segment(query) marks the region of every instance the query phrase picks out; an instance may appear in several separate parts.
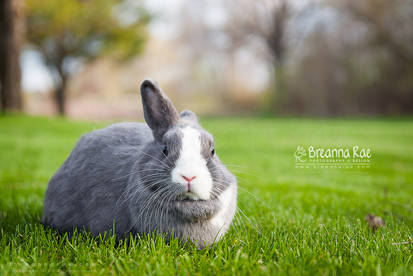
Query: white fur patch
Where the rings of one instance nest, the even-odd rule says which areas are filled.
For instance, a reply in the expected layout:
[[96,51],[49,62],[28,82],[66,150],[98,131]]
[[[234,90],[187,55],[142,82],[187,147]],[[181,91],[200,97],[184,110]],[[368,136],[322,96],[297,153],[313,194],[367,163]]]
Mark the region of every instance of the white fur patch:
[[232,186],[230,186],[223,192],[218,197],[221,204],[221,208],[218,212],[210,221],[212,225],[221,229],[225,226],[225,214],[228,209],[231,202],[233,190]]
[[185,176],[189,178],[197,177],[190,182],[191,192],[187,194],[192,200],[201,199],[205,200],[209,199],[213,184],[211,175],[206,165],[206,160],[202,157],[201,150],[201,133],[194,128],[188,126],[182,129],[183,134],[182,141],[182,146],[179,157],[174,168],[171,173],[173,183],[174,182],[187,186],[187,181],[181,176]]

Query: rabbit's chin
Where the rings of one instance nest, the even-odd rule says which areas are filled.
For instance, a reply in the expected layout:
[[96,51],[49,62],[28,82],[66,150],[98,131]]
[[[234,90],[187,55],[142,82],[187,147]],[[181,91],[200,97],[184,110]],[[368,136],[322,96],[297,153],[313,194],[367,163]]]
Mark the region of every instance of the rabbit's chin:
[[203,221],[207,220],[211,218],[219,211],[220,205],[219,201],[217,199],[207,200],[202,200],[180,199],[182,200],[177,200],[173,202],[173,209],[176,215],[181,219],[188,222],[196,222]]

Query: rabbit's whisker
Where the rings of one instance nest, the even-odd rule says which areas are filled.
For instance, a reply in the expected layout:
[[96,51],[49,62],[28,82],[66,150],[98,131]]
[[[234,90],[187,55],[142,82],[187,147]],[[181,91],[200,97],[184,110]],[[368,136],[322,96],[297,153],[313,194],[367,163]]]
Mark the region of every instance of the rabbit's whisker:
[[149,154],[148,153],[141,150],[139,150],[140,152],[147,156],[152,158],[153,159],[157,161],[161,164],[167,169],[168,167],[166,163],[165,165],[165,163],[154,156]]

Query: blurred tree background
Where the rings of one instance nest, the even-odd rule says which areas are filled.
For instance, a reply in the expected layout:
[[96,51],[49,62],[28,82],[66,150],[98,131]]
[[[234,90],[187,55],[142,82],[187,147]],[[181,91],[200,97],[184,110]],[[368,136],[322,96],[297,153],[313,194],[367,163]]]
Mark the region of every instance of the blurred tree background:
[[71,63],[80,62],[89,62],[104,54],[116,54],[120,59],[130,58],[141,52],[145,37],[144,28],[150,17],[141,8],[135,7],[125,1],[103,0],[89,0],[85,1],[73,0],[56,1],[52,0],[27,0],[27,35],[28,43],[40,52],[46,64],[52,73],[55,86],[55,100],[60,114],[64,115],[67,84],[71,75]]
[[[141,111],[137,102],[137,86],[142,79],[149,76],[157,80],[180,108],[190,108],[202,114],[218,115],[263,113],[320,116],[413,114],[413,0],[316,0],[294,1],[280,0],[200,1],[178,0],[169,1],[93,0],[25,0],[3,0],[1,28],[9,30],[13,26],[26,26],[26,37],[21,59],[23,74],[23,100],[25,112],[33,114],[65,113],[71,117],[98,119],[136,118]],[[0,72],[6,72],[16,76],[14,84],[19,83],[19,75],[9,61],[14,53],[4,51],[20,47],[2,47],[1,68]],[[2,99],[19,94],[2,82]],[[20,12],[14,13],[4,8],[6,3],[20,3]],[[10,41],[10,32],[2,31],[0,41]],[[16,27],[17,33],[22,37],[22,27]]]

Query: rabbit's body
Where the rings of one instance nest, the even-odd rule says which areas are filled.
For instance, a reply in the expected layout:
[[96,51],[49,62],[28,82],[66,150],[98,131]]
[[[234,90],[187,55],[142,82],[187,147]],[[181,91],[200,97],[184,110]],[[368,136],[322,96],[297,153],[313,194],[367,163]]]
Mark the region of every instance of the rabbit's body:
[[[49,182],[44,205],[43,223],[54,227],[62,231],[71,231],[75,228],[90,230],[94,235],[103,234],[112,230],[120,237],[131,234],[148,234],[157,231],[185,240],[191,240],[201,247],[212,243],[224,234],[232,221],[236,207],[237,188],[234,176],[227,171],[214,153],[212,137],[199,126],[193,113],[184,111],[179,118],[174,113],[156,114],[149,109],[165,99],[169,101],[160,90],[151,91],[158,88],[152,83],[147,84],[149,97],[155,98],[144,99],[145,117],[149,125],[138,123],[119,123],[87,134],[82,137],[66,161]],[[165,125],[155,119],[172,120]],[[190,180],[185,175],[195,175]]]
[[116,215],[116,232],[121,233],[127,231],[131,224],[126,204],[120,204],[119,199],[126,190],[129,176],[133,166],[139,158],[139,152],[147,141],[153,138],[151,131],[144,123],[120,123],[86,134],[81,138],[68,158],[50,181],[46,194],[44,206],[43,222],[64,231],[69,231],[76,227],[85,228],[96,234],[111,230]]

